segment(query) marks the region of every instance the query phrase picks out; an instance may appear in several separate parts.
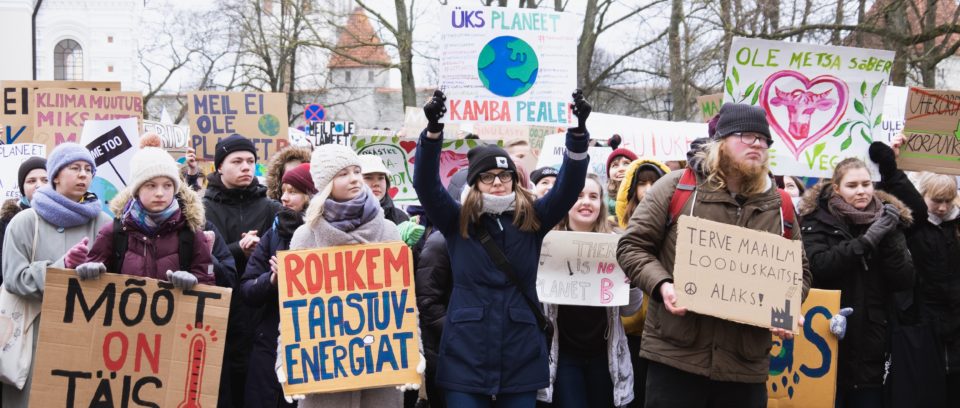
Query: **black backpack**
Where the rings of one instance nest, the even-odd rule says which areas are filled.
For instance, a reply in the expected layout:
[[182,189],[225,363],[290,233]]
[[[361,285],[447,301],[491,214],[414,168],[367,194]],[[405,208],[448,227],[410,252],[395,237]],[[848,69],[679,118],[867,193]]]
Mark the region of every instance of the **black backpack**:
[[[114,260],[111,271],[115,273],[121,273],[123,262],[128,246],[128,235],[123,228],[120,218],[115,218],[113,224],[113,238]],[[188,271],[192,263],[193,257],[194,234],[188,226],[180,229],[178,234],[179,240],[179,247],[178,252],[179,256],[180,270],[184,271]]]

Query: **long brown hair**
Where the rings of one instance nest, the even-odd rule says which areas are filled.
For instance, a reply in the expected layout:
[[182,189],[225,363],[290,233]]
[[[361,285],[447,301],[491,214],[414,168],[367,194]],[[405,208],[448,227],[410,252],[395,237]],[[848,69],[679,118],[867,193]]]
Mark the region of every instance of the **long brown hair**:
[[[608,206],[605,197],[602,184],[600,178],[596,174],[588,173],[585,180],[595,182],[598,188],[600,195],[600,208],[596,220],[591,224],[590,232],[607,233],[614,232],[607,218],[608,210]],[[558,224],[554,229],[561,231],[573,231],[570,225],[569,216],[569,210],[568,213]]]
[[[527,232],[532,232],[537,231],[540,227],[540,222],[536,215],[533,205],[536,199],[535,195],[519,183],[515,177],[513,184],[513,191],[516,193],[513,223],[520,231]],[[483,213],[483,193],[481,193],[476,183],[469,187],[469,190],[462,204],[460,215],[460,231],[463,238],[469,238],[469,226],[475,223],[479,222],[480,218]]]

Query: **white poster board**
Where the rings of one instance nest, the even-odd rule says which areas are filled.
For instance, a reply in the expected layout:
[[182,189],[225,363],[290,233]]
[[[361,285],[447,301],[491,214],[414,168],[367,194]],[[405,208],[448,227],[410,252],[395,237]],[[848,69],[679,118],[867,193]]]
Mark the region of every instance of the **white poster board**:
[[0,144],[0,169],[4,169],[0,173],[0,202],[10,199],[20,199],[20,194],[18,183],[18,169],[23,162],[31,157],[46,157],[46,149],[45,145],[36,143],[16,143],[14,144]]
[[708,133],[706,123],[665,121],[599,113],[591,113],[586,125],[592,139],[606,140],[614,134],[619,134],[622,138],[622,143],[619,147],[629,149],[639,157],[657,160],[661,162],[679,160],[685,160],[691,142],[697,138],[706,137]]
[[[566,137],[566,133],[559,133],[544,137],[543,147],[538,158],[536,166],[537,169],[544,167],[552,167],[559,170],[566,154],[566,149],[565,145]],[[606,160],[613,149],[607,146],[588,147],[589,163],[589,171],[599,176],[604,190],[607,183]]]
[[536,285],[540,302],[547,303],[590,306],[623,306],[629,303],[629,281],[616,260],[616,251],[619,238],[619,234],[611,234],[565,231],[552,231],[546,235],[542,245]]
[[130,163],[134,155],[139,149],[138,119],[134,118],[112,120],[88,120],[84,123],[80,140],[80,144],[88,148],[91,152],[97,165],[97,174],[88,190],[97,195],[103,204],[103,208],[109,215],[113,215],[109,208],[109,202],[121,191],[126,187],[130,173]]

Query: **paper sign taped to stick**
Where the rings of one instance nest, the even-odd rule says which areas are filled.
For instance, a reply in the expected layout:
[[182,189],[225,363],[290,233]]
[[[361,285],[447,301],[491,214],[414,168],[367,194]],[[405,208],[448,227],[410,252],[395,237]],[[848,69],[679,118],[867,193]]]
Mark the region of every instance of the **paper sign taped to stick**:
[[883,136],[877,139],[891,144],[894,137],[903,132],[905,124],[905,108],[907,104],[908,92],[908,87],[892,86],[887,86],[884,98],[884,107],[882,116],[881,129]]
[[219,140],[235,134],[239,134],[249,139],[254,145],[257,151],[257,158],[260,163],[267,163],[271,156],[289,144],[288,133],[287,96],[283,93],[229,92],[192,92],[187,95],[188,102],[187,115],[191,133],[190,147],[194,147],[198,160],[214,161],[216,144]]
[[80,142],[80,137],[84,124],[87,120],[114,120],[134,117],[138,122],[135,133],[139,133],[139,124],[142,119],[142,98],[140,92],[102,92],[82,90],[38,89],[34,91],[33,122],[36,142],[45,144],[49,152],[60,144],[66,142]]
[[831,317],[840,311],[840,291],[811,289],[801,308],[804,318],[802,330],[798,331],[791,340],[783,340],[774,335],[770,358],[769,378],[768,383],[768,408],[784,408],[833,407],[836,393],[838,348],[838,339],[829,329]]
[[894,51],[785,42],[736,37],[732,41],[724,84],[724,102],[755,105],[764,108],[773,142],[770,151],[771,170],[774,174],[813,177],[831,177],[837,163],[847,157],[860,157],[866,159],[869,144],[884,137],[881,127],[885,91],[894,58]]
[[419,363],[419,338],[411,252],[407,245],[400,241],[394,242],[279,252],[278,282],[281,329],[281,356],[289,380],[283,386],[285,395],[335,392],[398,385],[421,382],[415,368]]
[[170,407],[215,407],[217,402],[231,294],[232,290],[200,284],[191,290],[176,289],[168,282],[127,275],[105,274],[94,280],[80,281],[75,271],[50,268],[47,272],[30,402],[30,407],[147,406]]
[[143,133],[153,132],[160,136],[162,145],[161,147],[168,150],[179,149],[184,149],[190,147],[190,128],[186,125],[177,125],[175,124],[144,120],[143,123]]
[[904,132],[906,139],[901,148],[898,164],[902,170],[927,171],[943,174],[960,175],[960,92],[935,90],[911,87],[908,94],[908,101],[906,109],[906,122]]
[[576,121],[569,108],[572,93],[576,87],[577,72],[576,53],[580,25],[575,14],[545,11],[541,9],[452,6],[440,8],[440,31],[444,39],[440,53],[440,84],[447,97],[447,113],[442,121],[454,123],[462,121],[552,125],[569,125]]
[[677,246],[674,271],[674,283],[679,305],[695,312],[741,323],[770,328],[780,328],[797,332],[803,288],[802,243],[798,240],[791,240],[766,232],[758,231],[681,214],[678,224]]
[[33,143],[18,143],[14,144],[0,144],[0,169],[7,170],[0,172],[0,201],[11,199],[19,199],[20,195],[18,183],[18,169],[23,162],[31,157],[46,157],[46,150],[44,145]]
[[50,88],[92,90],[104,92],[119,92],[122,85],[118,82],[55,81],[0,81],[0,89],[2,89],[2,109],[0,109],[0,124],[6,137],[0,140],[0,144],[25,143],[36,143],[33,121],[33,115],[32,111],[35,103],[34,90],[42,88]]
[[722,92],[717,94],[714,94],[697,97],[697,102],[701,115],[701,120],[706,123],[710,121],[719,111],[723,103],[723,96]]
[[708,136],[707,125],[703,123],[665,121],[599,113],[593,113],[588,117],[587,126],[593,138],[606,139],[615,134],[620,134],[623,143],[618,147],[629,149],[639,157],[664,161],[674,161],[685,160],[691,142],[695,139]]
[[629,281],[616,260],[616,249],[620,235],[599,233],[564,231],[551,231],[544,239],[541,251],[536,284],[539,300],[545,303],[590,306],[622,306],[629,303]]

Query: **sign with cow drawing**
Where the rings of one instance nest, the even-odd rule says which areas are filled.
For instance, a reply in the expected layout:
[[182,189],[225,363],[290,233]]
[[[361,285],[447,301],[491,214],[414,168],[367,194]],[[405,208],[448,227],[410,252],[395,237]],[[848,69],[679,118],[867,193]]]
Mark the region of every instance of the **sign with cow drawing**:
[[847,157],[860,157],[866,159],[868,146],[874,140],[884,140],[883,119],[885,90],[894,58],[894,52],[879,50],[782,42],[756,39],[735,38],[731,46],[724,83],[723,103],[742,103],[761,106],[766,111],[773,143],[770,150],[771,169],[777,175],[829,177],[837,163]]

